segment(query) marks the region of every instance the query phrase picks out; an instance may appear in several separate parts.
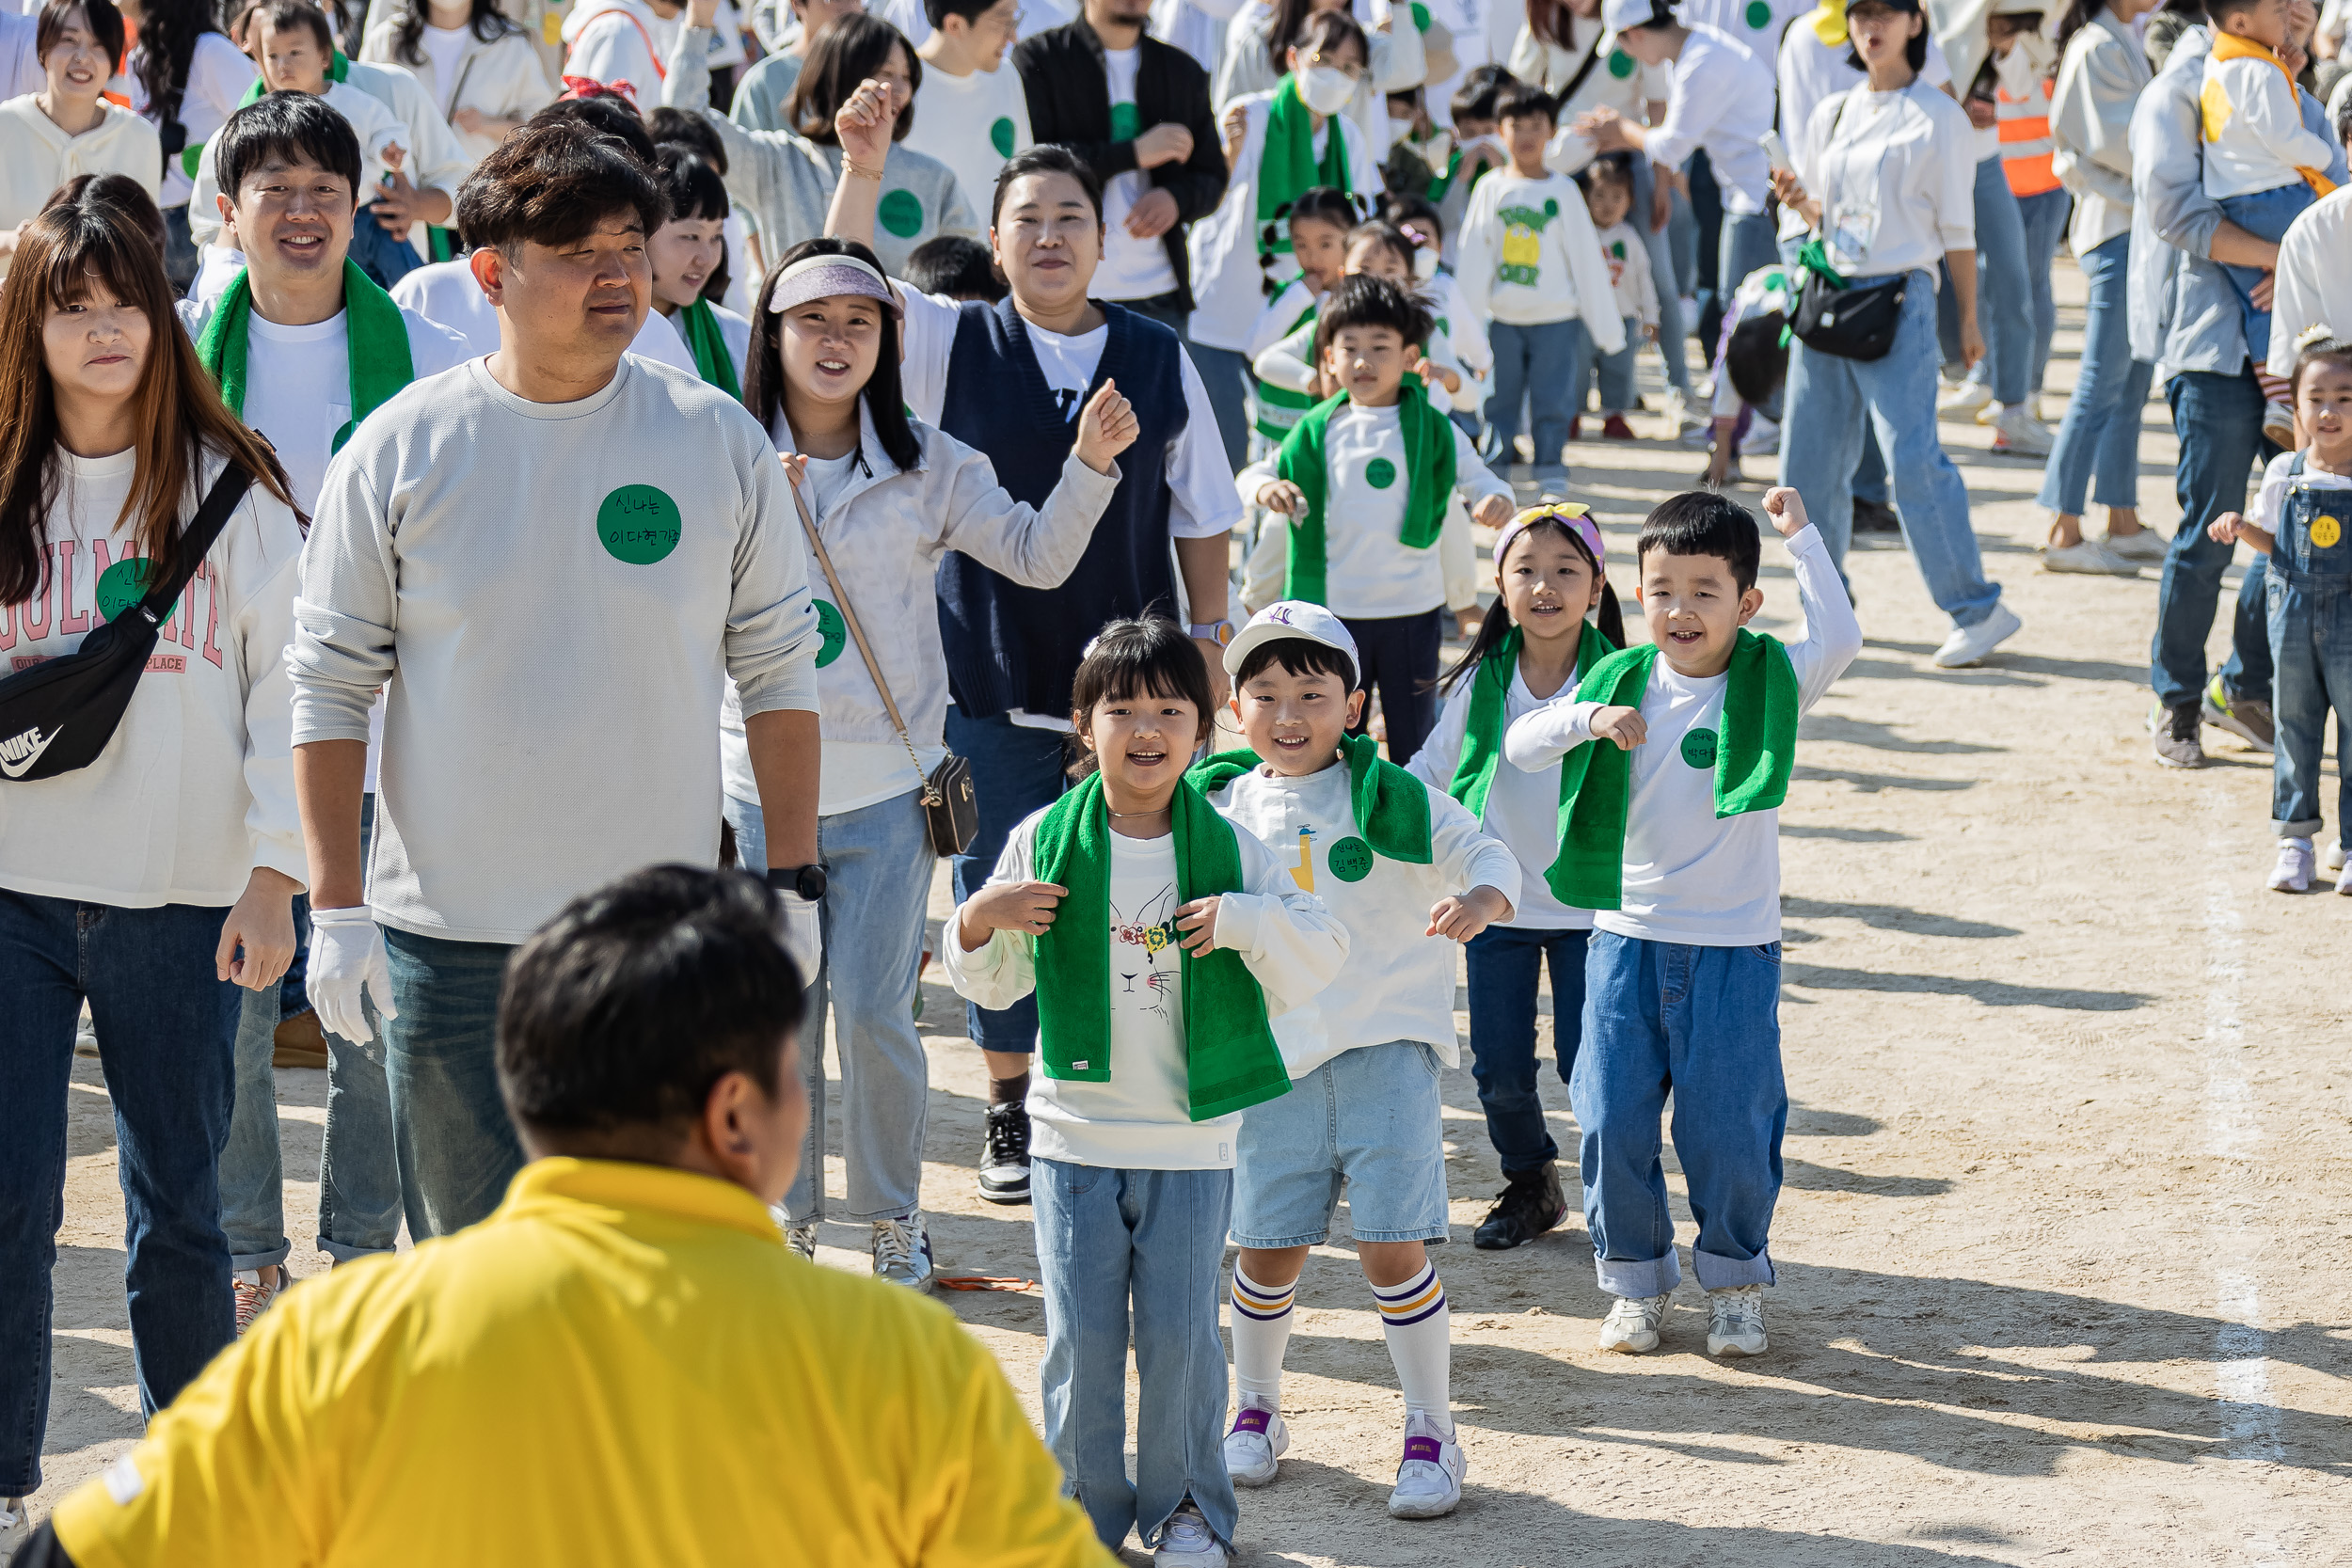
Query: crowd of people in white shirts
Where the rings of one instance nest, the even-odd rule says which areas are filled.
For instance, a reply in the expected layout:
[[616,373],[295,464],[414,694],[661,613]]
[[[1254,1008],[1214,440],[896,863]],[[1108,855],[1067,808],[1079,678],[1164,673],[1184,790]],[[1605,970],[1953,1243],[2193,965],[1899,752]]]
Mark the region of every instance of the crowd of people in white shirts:
[[[1740,456],[1778,455],[1771,521],[1789,540],[1809,638],[1790,651],[1789,716],[1853,657],[1843,561],[1856,531],[1899,531],[1949,626],[1933,662],[1960,668],[2021,629],[1984,567],[1941,426],[1977,419],[1995,453],[2042,462],[2049,571],[2163,577],[2152,650],[2157,760],[2203,761],[2201,729],[2276,751],[2276,887],[2302,891],[2319,871],[2320,752],[2352,678],[2342,657],[2348,546],[2328,504],[2352,484],[2352,87],[2343,0],[52,0],[0,21],[0,374],[33,416],[0,444],[0,645],[22,674],[146,604],[157,650],[105,751],[56,775],[55,719],[0,736],[0,1072],[58,1137],[12,1139],[0,1274],[44,1275],[53,1258],[66,1077],[75,1022],[104,1067],[125,1151],[133,1324],[143,1407],[166,1402],[290,1284],[272,1063],[330,1073],[317,1244],[340,1264],[478,1223],[525,1155],[499,1100],[500,974],[511,950],[575,895],[664,859],[766,870],[839,1059],[845,1199],[826,1194],[821,1049],[807,1053],[809,1154],[776,1217],[793,1251],[814,1256],[822,1221],[866,1227],[875,1275],[927,1290],[938,1274],[920,1198],[929,1072],[917,1031],[920,975],[936,957],[965,996],[989,1091],[980,1196],[1108,1224],[1064,1168],[1224,1171],[1242,1249],[1231,1289],[1242,1402],[1215,1475],[1152,1440],[1134,1482],[1098,1473],[1106,1422],[1124,1418],[1048,1343],[1048,1435],[1107,1544],[1133,1525],[1163,1562],[1214,1564],[1231,1547],[1233,1486],[1272,1480],[1286,1441],[1278,1381],[1301,1243],[1331,1217],[1270,1196],[1237,1090],[1230,1121],[1160,1115],[1184,1086],[1074,1089],[1067,975],[1007,934],[1036,936],[1090,850],[1065,815],[1073,749],[1099,758],[1111,816],[1227,701],[1282,703],[1337,673],[1332,801],[1262,798],[1247,762],[1201,789],[1248,829],[1226,918],[1106,860],[1114,959],[1129,959],[1102,1050],[1133,1062],[1190,989],[1172,953],[1243,950],[1292,1079],[1382,1106],[1457,1056],[1448,1000],[1421,1038],[1302,1037],[1292,1008],[1359,973],[1375,996],[1418,973],[1387,950],[1377,913],[1330,917],[1388,860],[1422,866],[1398,953],[1467,942],[1479,1092],[1507,1181],[1475,1240],[1524,1244],[1565,1214],[1533,1066],[1537,969],[1560,997],[1603,984],[1600,941],[1771,944],[1778,921],[1729,894],[1643,917],[1578,907],[1563,842],[1580,751],[1640,747],[1673,719],[1692,778],[1715,768],[1719,743],[1690,711],[1551,701],[1626,639],[1572,471],[1594,443],[1663,439],[1706,451],[1700,488],[1653,516],[1650,552],[1722,562],[1751,615]],[[1449,1511],[1464,1463],[1446,1400],[1427,1152],[1337,1152],[1411,1417],[1391,1512]],[[1606,1345],[1657,1344],[1672,1247],[1605,1250],[1634,1209],[1588,1182]],[[1763,1349],[1761,1216],[1700,1240],[1711,1350]],[[2141,408],[2159,372],[2180,439],[2182,526],[2169,542],[2136,511]],[[37,1485],[46,1363],[0,1364],[0,1506]],[[2090,287],[2078,383],[2053,430],[2051,267],[2068,245]],[[2259,550],[2239,592],[2232,657],[2209,670],[2203,644],[2240,542]],[[925,945],[929,867],[946,853],[960,910],[933,955]],[[1756,844],[1722,829],[1724,887],[1776,879]],[[199,560],[175,545],[182,515],[217,494],[227,523]],[[46,1296],[0,1302],[0,1346],[41,1338]],[[1135,1323],[1137,1354],[1179,1357],[1200,1320]],[[1047,1262],[1065,1315],[1098,1310],[1077,1257]],[[1168,690],[1154,637],[1192,648],[1205,683]],[[1626,898],[1645,814],[1667,810],[1636,763]],[[1745,1149],[1770,1107],[1725,1110],[1721,1136]],[[1135,1189],[1147,1208],[1205,1201],[1180,1183]],[[1641,356],[1661,359],[1662,397],[1645,402]]]

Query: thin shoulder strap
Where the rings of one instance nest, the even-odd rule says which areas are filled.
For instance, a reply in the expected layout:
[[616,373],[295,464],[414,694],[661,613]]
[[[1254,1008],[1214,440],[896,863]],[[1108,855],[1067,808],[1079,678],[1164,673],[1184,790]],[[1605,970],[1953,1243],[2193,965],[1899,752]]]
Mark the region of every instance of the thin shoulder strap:
[[[833,601],[841,615],[876,688],[889,718],[918,773],[923,774],[921,763],[889,686],[863,631],[861,624],[834,569],[799,485],[788,482],[804,534],[833,594]],[[926,778],[927,801],[930,785]]]
[[225,464],[196,514],[181,535],[177,568],[169,578],[152,586],[138,607],[151,620],[159,626],[190,581],[254,482],[251,474],[232,460]]

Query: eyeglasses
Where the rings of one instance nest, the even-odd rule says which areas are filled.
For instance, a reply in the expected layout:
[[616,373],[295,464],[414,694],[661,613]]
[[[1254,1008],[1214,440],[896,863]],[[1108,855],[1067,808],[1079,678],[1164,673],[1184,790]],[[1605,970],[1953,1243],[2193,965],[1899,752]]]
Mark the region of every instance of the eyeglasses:
[[1327,68],[1338,71],[1352,81],[1361,81],[1368,72],[1363,65],[1352,63],[1342,64],[1328,60],[1318,52],[1302,59],[1302,65]]

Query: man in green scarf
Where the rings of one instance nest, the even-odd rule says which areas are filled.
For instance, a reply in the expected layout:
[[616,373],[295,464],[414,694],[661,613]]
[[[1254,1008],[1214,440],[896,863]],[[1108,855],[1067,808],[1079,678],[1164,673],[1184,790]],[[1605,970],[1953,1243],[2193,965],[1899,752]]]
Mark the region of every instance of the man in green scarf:
[[1528,713],[1505,732],[1504,758],[1525,770],[1562,764],[1561,854],[1546,877],[1556,898],[1597,911],[1587,957],[1584,1032],[1569,1085],[1582,1136],[1585,1208],[1601,1289],[1616,1299],[1599,1335],[1600,1348],[1637,1354],[1655,1348],[1678,1274],[1660,1157],[1659,1122],[1673,1091],[1675,1145],[1697,1218],[1693,1268],[1709,1300],[1708,1353],[1752,1356],[1766,1350],[1761,1290],[1775,1278],[1767,1241],[1782,1172],[1780,1145],[1787,1114],[1777,1014],[1781,972],[1777,809],[1788,792],[1799,720],[1860,652],[1861,632],[1827,547],[1792,488],[1768,491],[1764,511],[1787,542],[1807,633],[1792,646],[1745,628],[1762,604],[1756,522],[1731,499],[1702,490],[1673,497],[1649,515],[1637,546],[1641,602],[1651,641],[1610,656],[1587,673],[1574,697]]

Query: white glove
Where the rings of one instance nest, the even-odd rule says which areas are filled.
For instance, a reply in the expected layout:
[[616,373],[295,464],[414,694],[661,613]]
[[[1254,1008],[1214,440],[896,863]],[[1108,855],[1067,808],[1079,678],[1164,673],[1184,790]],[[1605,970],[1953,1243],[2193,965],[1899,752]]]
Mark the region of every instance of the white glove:
[[776,894],[784,911],[782,936],[788,952],[799,966],[803,986],[814,984],[822,960],[823,946],[818,902],[803,899],[795,892],[779,889]]
[[374,1038],[362,1007],[363,991],[373,999],[379,1017],[389,1020],[399,1016],[393,1005],[385,939],[368,906],[311,911],[311,949],[305,990],[326,1031],[358,1044]]

